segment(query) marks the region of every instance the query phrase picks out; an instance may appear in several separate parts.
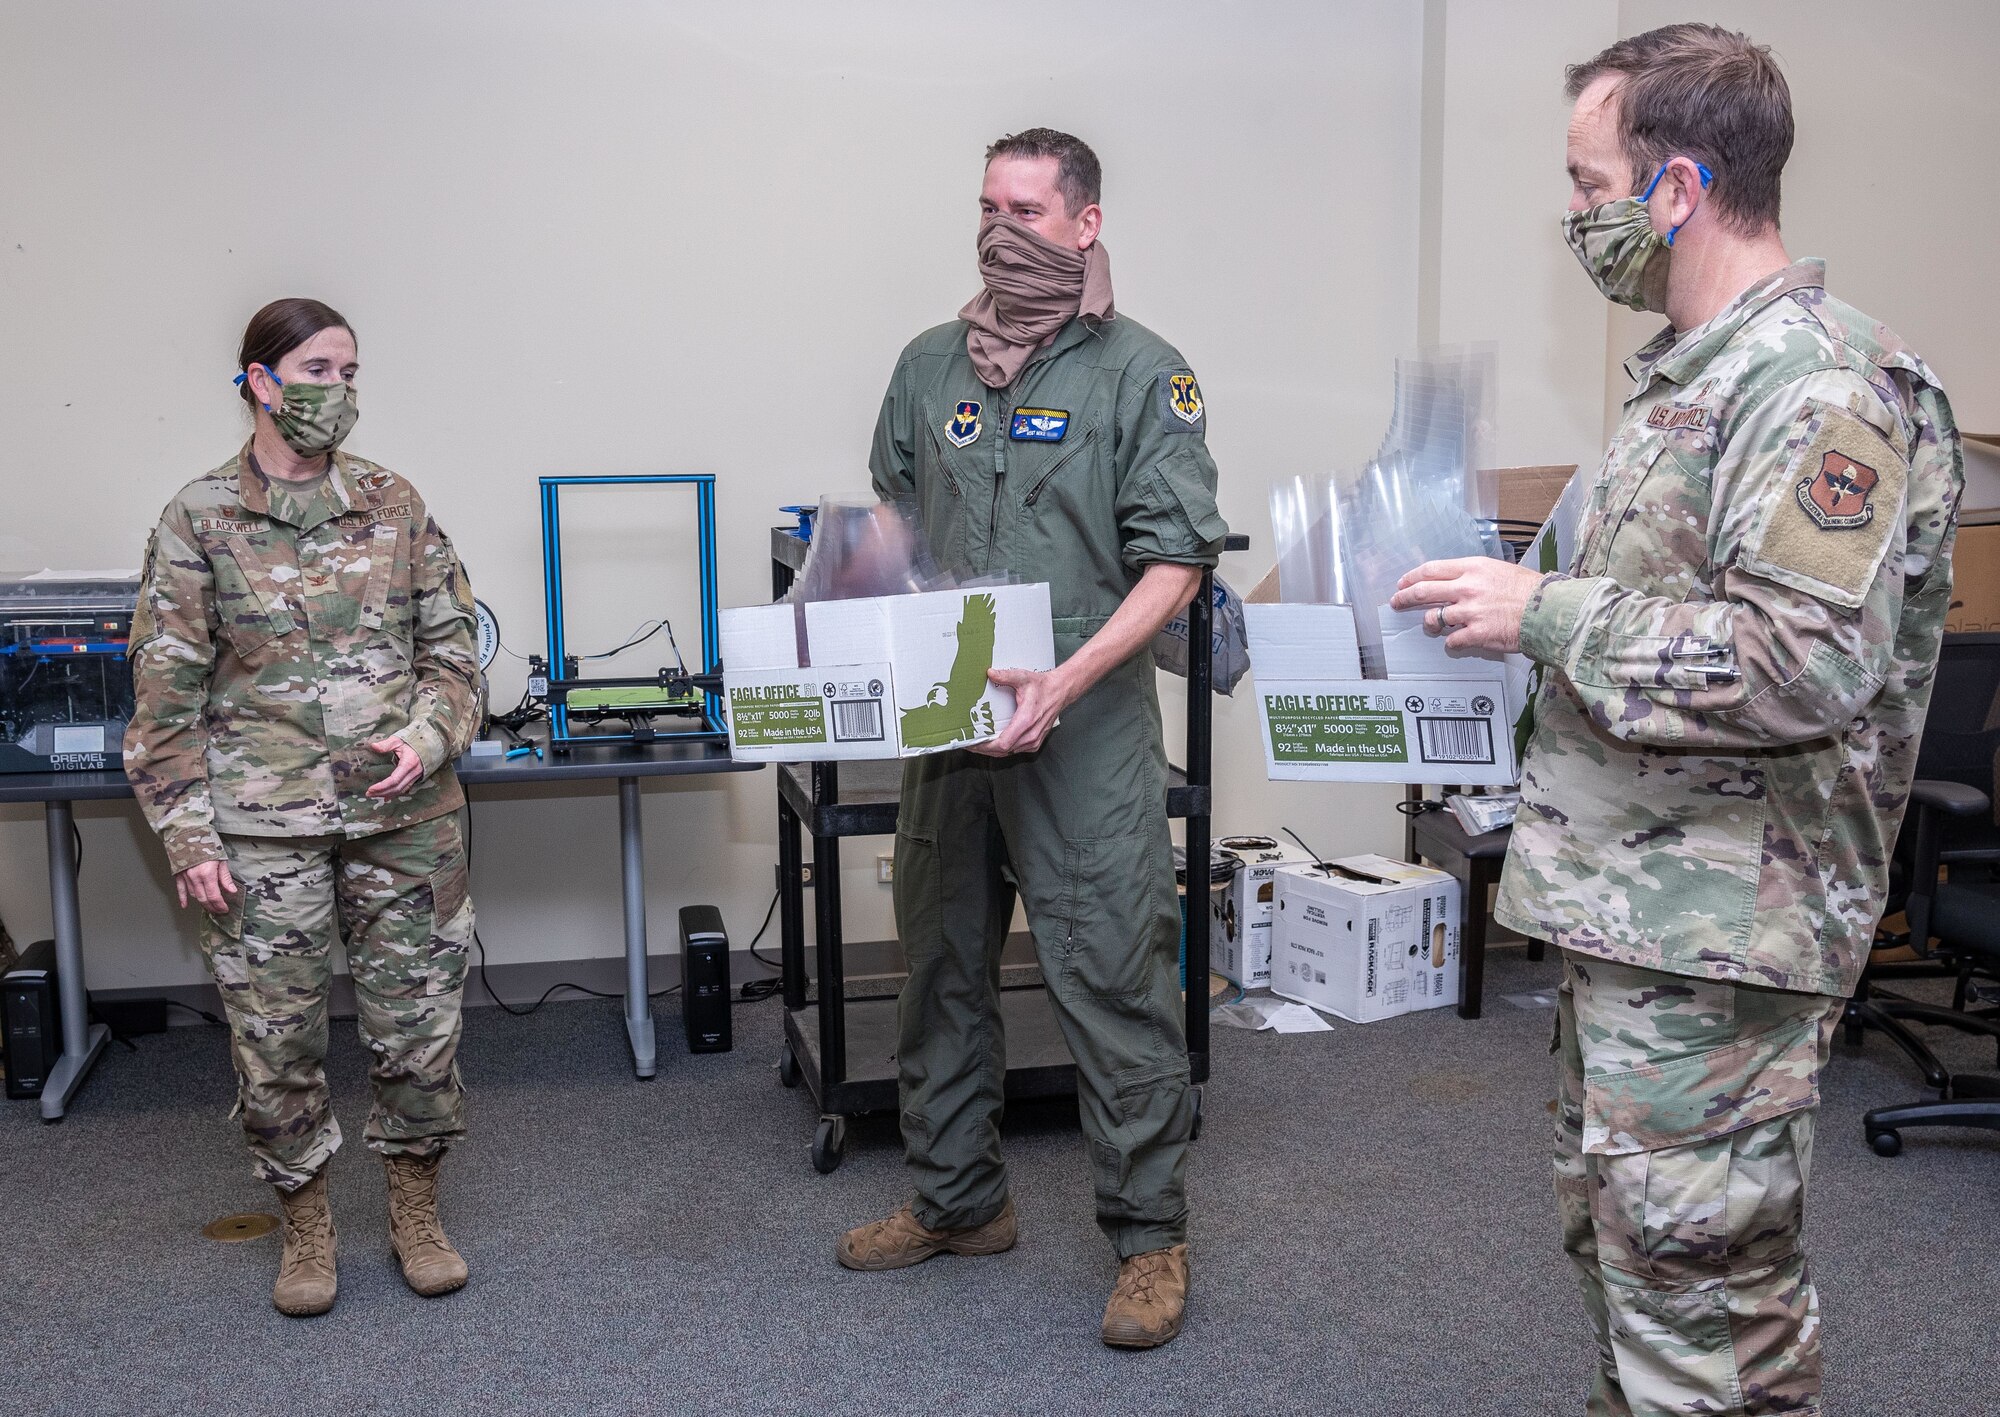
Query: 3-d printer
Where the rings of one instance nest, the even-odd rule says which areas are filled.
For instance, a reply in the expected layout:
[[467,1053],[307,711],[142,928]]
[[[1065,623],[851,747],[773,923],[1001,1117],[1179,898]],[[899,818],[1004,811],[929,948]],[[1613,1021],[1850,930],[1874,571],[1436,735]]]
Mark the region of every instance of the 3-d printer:
[[139,577],[75,578],[44,575],[0,578],[0,772],[115,770],[122,763],[122,740],[135,704],[127,648],[139,587]]
[[[719,607],[716,555],[713,474],[541,477],[547,656],[530,656],[529,696],[547,701],[552,750],[564,754],[577,743],[645,743],[657,741],[727,741],[721,706]],[[578,657],[565,649],[560,493],[567,486],[677,485],[692,488],[697,500],[697,553],[700,621],[698,669],[691,673],[676,651],[676,662],[644,677],[583,677]],[[661,727],[654,720],[662,717],[694,722],[686,727]]]

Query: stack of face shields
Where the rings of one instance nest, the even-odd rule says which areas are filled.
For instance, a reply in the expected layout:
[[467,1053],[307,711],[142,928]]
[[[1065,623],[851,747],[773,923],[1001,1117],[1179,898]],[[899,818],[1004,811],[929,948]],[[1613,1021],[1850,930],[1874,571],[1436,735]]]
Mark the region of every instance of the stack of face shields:
[[1497,531],[1497,481],[1478,472],[1492,463],[1496,345],[1482,344],[1397,359],[1395,407],[1390,427],[1375,457],[1355,477],[1301,476],[1273,488],[1271,501],[1281,601],[1352,604],[1364,674],[1375,678],[1383,673],[1383,608],[1401,576],[1424,561],[1478,555],[1505,556]]
[[820,498],[807,557],[785,599],[794,605],[800,665],[811,664],[803,608],[806,603],[905,594],[954,588],[959,582],[938,568],[911,505],[825,497]]

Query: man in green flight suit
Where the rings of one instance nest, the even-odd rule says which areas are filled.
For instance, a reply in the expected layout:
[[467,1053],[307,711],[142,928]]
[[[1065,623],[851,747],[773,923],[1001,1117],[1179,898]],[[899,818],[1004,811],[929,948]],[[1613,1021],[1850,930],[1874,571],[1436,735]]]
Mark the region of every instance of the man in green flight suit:
[[1188,1281],[1185,1152],[1194,1115],[1175,962],[1178,921],[1165,807],[1166,763],[1149,644],[1190,599],[1225,539],[1199,384],[1174,348],[1114,310],[1101,226],[1099,161],[1081,140],[1045,128],[1001,138],[988,149],[977,243],[983,289],[952,322],[919,335],[900,356],[877,425],[870,467],[880,497],[914,502],[938,562],[966,574],[1009,571],[1050,584],[1058,667],[1049,673],[993,671],[1018,696],[1015,716],[998,738],[970,749],[914,758],[905,768],[895,870],[896,919],[911,971],[900,1002],[900,1121],[917,1192],[914,1203],[840,1238],[839,1261],[863,1271],[899,1268],[944,1253],[982,1256],[1012,1247],[1017,1228],[997,1139],[1006,1066],[999,1008],[999,957],[1020,890],[1058,1020],[1077,1065],[1079,1102],[1100,1222],[1122,1264],[1100,1331],[1109,1345],[1145,1348],[1168,1342],[1180,1330]]
[[1557,1200],[1599,1346],[1592,1415],[1818,1413],[1822,1325],[1801,1238],[1821,1070],[1884,905],[1889,860],[1908,797],[1947,608],[1961,469],[1952,412],[1930,369],[1888,329],[1827,293],[1823,263],[1788,256],[1778,229],[1779,181],[1794,135],[1788,88],[1768,50],[1712,25],[1679,24],[1630,37],[1569,71],[1570,246],[1608,299],[1666,315],[1670,325],[1626,363],[1636,385],[1592,490],[1568,573],[1547,576],[1484,558],[1428,563],[1406,575],[1395,606],[1421,608],[1449,645],[1519,650],[1546,667],[1496,919],[1563,949],[1557,1036],[1563,1074],[1554,1164]]

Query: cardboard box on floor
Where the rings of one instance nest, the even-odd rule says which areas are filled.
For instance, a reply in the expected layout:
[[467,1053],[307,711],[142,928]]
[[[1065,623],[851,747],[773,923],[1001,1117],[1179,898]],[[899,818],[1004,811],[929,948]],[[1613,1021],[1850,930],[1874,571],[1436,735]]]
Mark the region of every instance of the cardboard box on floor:
[[1268,836],[1242,835],[1216,838],[1215,850],[1232,854],[1243,862],[1224,888],[1211,892],[1213,970],[1244,989],[1267,987],[1271,981],[1270,927],[1274,909],[1275,876],[1279,865],[1289,862],[1311,862],[1311,856]]
[[1014,695],[987,679],[988,668],[1053,669],[1054,650],[1048,585],[1039,583],[807,603],[805,664],[800,663],[795,605],[784,602],[721,611],[724,698],[733,757],[754,762],[909,758],[985,741],[1003,730],[1014,714]]
[[1275,879],[1276,910],[1272,922],[1272,992],[1357,1022],[1371,1022],[1408,1012],[1457,1004],[1460,994],[1460,884],[1444,872],[1370,854],[1327,863],[1288,863],[1278,867]]
[[1951,633],[2000,632],[2000,434],[1963,434],[1965,490],[1953,560],[1953,591],[1945,629]]

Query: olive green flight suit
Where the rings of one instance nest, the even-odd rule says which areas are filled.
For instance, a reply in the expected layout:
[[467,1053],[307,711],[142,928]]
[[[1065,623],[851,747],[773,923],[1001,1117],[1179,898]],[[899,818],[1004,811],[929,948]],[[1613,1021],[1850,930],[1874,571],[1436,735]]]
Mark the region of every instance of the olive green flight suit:
[[[1099,1221],[1122,1259],[1186,1240],[1185,1154],[1193,1113],[1176,962],[1179,929],[1165,803],[1166,764],[1152,661],[1143,649],[1069,707],[1038,753],[995,759],[955,750],[906,763],[897,842],[894,907],[911,973],[900,1000],[899,1074],[902,1130],[918,1190],[916,1217],[935,1228],[979,1226],[1001,1210],[1007,1187],[998,1142],[1006,1061],[999,1005],[999,960],[1018,890],[1025,904],[1054,1010],[1077,1065],[1081,1117],[1094,1174]],[[921,334],[902,354],[879,417],[870,464],[882,498],[915,502],[939,563],[964,575],[1004,571],[1050,584],[1057,661],[1065,660],[1108,621],[1150,563],[1214,564],[1224,539],[1199,387],[1177,351],[1122,316],[1107,322],[1072,320],[1005,390],[985,388],[966,354],[966,325],[957,321]]]

